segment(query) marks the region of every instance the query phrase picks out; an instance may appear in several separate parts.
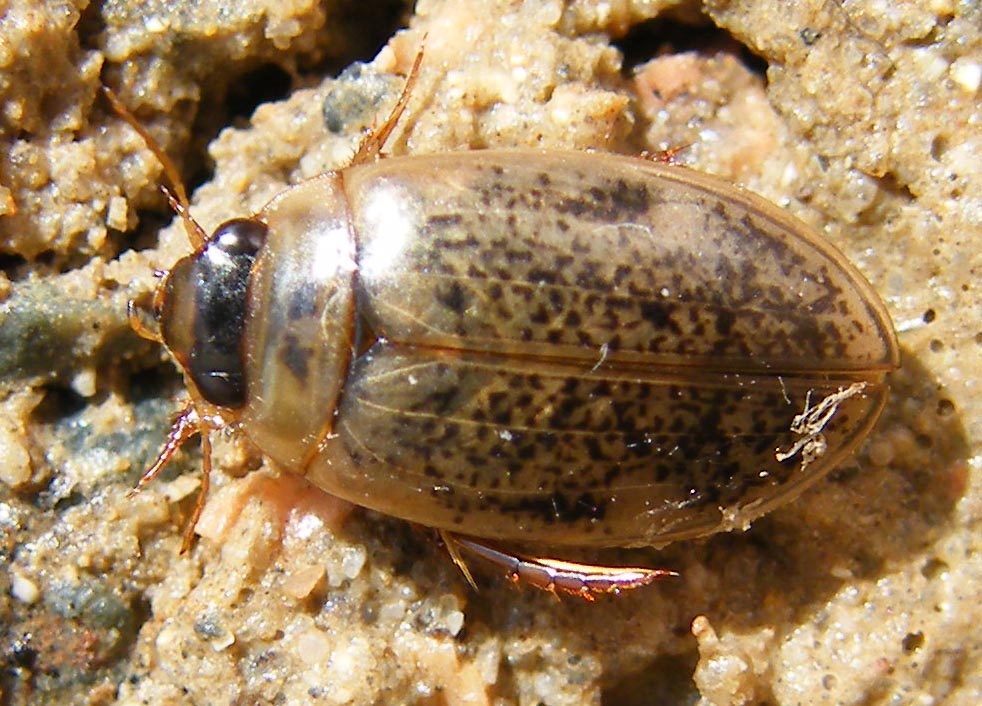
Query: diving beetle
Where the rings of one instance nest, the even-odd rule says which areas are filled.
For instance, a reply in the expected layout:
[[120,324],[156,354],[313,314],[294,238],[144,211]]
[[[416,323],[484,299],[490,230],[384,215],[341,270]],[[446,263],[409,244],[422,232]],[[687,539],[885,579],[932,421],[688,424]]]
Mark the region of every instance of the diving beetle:
[[140,488],[156,475],[183,443],[200,432],[206,471],[195,517],[203,505],[211,463],[209,432],[232,426],[279,467],[342,499],[440,531],[453,558],[471,580],[458,551],[473,552],[537,587],[590,597],[648,584],[671,571],[567,562],[504,550],[503,544],[593,547],[655,546],[738,527],[797,496],[850,454],[874,426],[887,397],[886,376],[900,361],[894,325],[874,289],[837,249],[781,209],[714,176],[634,157],[550,150],[491,150],[379,159],[381,149],[405,108],[420,64],[420,53],[390,118],[365,138],[350,165],[289,187],[253,217],[230,219],[209,236],[190,217],[187,197],[173,164],[128,111],[107,91],[116,109],[141,134],[163,164],[175,193],[170,197],[195,249],[165,274],[154,295],[151,323],[131,301],[130,318],[137,331],[164,344],[184,373],[190,398]]

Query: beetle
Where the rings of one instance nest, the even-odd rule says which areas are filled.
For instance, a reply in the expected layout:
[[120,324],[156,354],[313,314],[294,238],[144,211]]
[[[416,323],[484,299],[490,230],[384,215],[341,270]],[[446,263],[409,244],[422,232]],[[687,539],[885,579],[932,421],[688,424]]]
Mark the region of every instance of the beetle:
[[209,432],[233,426],[276,465],[345,500],[440,531],[453,558],[473,584],[459,551],[481,556],[536,587],[590,597],[644,585],[673,571],[573,563],[507,550],[507,544],[596,547],[656,546],[738,527],[795,497],[849,455],[873,427],[887,398],[886,374],[900,364],[892,320],[874,289],[837,249],[773,204],[713,177],[670,164],[610,154],[538,150],[493,150],[379,159],[382,146],[404,110],[419,67],[420,53],[390,118],[365,138],[349,166],[288,187],[255,216],[231,219],[209,236],[190,217],[187,196],[171,161],[110,92],[108,97],[162,161],[194,250],[165,274],[153,297],[152,321],[131,301],[130,319],[137,331],[164,344],[183,371],[190,397],[157,460],[145,473],[137,489],[151,480],[185,441],[200,432],[204,458],[203,484],[192,525],[204,501],[211,466]]

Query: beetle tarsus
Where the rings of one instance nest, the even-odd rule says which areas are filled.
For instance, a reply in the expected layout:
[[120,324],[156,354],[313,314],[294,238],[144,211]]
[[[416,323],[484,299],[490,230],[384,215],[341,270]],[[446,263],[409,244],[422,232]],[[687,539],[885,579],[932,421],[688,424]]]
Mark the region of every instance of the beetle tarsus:
[[512,583],[524,583],[556,595],[563,594],[572,595],[592,603],[598,595],[617,595],[625,591],[646,586],[663,577],[678,576],[676,571],[638,567],[618,567],[580,563],[525,555],[508,552],[472,538],[441,531],[441,536],[453,561],[463,573],[470,584],[474,586],[474,581],[459,552],[463,549],[490,563],[506,570],[508,578]]

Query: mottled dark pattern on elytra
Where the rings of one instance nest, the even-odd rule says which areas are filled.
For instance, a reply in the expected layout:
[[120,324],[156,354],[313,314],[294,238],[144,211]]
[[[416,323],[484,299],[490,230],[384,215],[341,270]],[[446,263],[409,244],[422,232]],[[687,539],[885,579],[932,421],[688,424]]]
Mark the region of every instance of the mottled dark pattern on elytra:
[[[868,284],[836,253],[773,208],[717,182],[683,171],[626,159],[569,153],[473,153],[378,162],[343,172],[357,247],[356,314],[378,340],[352,362],[333,429],[309,474],[320,485],[351,500],[409,520],[489,538],[524,539],[556,544],[643,544],[714,532],[737,509],[745,518],[791,496],[843,458],[868,431],[886,397],[882,374],[896,364],[896,347],[889,320]],[[793,446],[792,422],[806,407],[860,379],[868,383],[866,390],[844,402],[823,431],[829,450],[804,468],[799,454],[782,463],[774,455]]]
[[[799,474],[800,458],[778,463],[774,451],[791,447],[794,437],[789,431],[791,420],[802,408],[808,389],[819,398],[838,389],[833,384],[816,380],[780,382],[766,379],[647,374],[641,377],[591,372],[572,366],[509,359],[499,356],[461,356],[379,343],[356,363],[347,387],[336,431],[357,463],[393,468],[407,486],[451,488],[428,496],[434,504],[469,528],[500,514],[529,526],[553,526],[555,532],[598,532],[601,518],[623,536],[634,515],[624,516],[615,498],[627,494],[635,504],[622,510],[634,513],[637,503],[647,498],[653,515],[660,509],[715,516],[719,508],[771,495]],[[855,432],[848,404],[826,431],[830,443],[842,443]],[[860,411],[870,403],[857,399],[855,410]]]
[[290,321],[296,321],[308,317],[314,316],[317,312],[318,288],[311,282],[306,282],[300,284],[296,289],[291,292],[287,309],[287,316]]
[[854,283],[807,240],[777,225],[742,201],[683,184],[653,178],[644,171],[608,170],[576,160],[569,164],[520,162],[491,157],[448,172],[436,166],[423,178],[378,164],[380,175],[365,200],[419,204],[418,210],[403,207],[413,238],[393,243],[387,208],[367,208],[355,197],[356,231],[370,263],[377,251],[384,254],[386,267],[369,267],[365,278],[367,311],[375,329],[396,340],[472,350],[538,350],[562,357],[599,358],[601,348],[610,360],[631,360],[649,364],[688,363],[724,370],[857,370],[881,365],[885,350],[864,298],[856,293]]
[[289,369],[294,376],[300,382],[306,382],[309,372],[309,362],[312,355],[311,349],[300,344],[298,338],[293,333],[287,333],[283,338],[283,346],[281,349],[279,359],[287,369]]

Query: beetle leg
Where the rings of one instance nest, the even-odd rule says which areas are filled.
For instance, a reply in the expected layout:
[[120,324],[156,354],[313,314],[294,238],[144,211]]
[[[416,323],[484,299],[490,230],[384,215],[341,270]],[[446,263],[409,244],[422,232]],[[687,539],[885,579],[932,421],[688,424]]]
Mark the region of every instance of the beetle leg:
[[372,162],[377,160],[386,141],[394,129],[408,104],[412,90],[417,80],[423,56],[422,42],[406,80],[404,87],[396,104],[386,119],[379,127],[370,129],[363,139],[349,166]]
[[659,578],[678,575],[675,571],[640,567],[616,567],[579,563],[524,555],[505,551],[475,539],[441,531],[441,535],[454,562],[473,586],[473,580],[459,554],[459,549],[463,549],[507,571],[509,579],[515,583],[523,582],[556,595],[563,593],[576,596],[592,602],[598,594],[615,594],[647,585]]
[[193,532],[204,506],[210,484],[210,475],[212,468],[211,447],[209,430],[197,411],[193,401],[189,401],[180,412],[169,433],[167,441],[154,462],[143,474],[135,487],[129,492],[128,497],[132,498],[157,477],[181,446],[193,436],[200,433],[203,457],[201,486],[192,515],[188,522],[180,553],[187,552],[193,541]]
[[133,497],[156,478],[180,447],[190,438],[201,431],[203,424],[193,403],[189,401],[181,411],[168,435],[167,441],[154,462],[144,473],[136,485],[129,493],[129,497]]
[[641,151],[638,156],[643,160],[675,166],[681,165],[677,158],[679,153],[691,147],[691,143],[688,143],[653,152],[646,150]]
[[[179,414],[170,431],[166,442],[154,462],[143,474],[135,487],[129,491],[128,497],[132,498],[157,477],[181,446],[193,436],[202,431],[202,422],[193,403],[189,401]],[[193,529],[201,512],[208,486],[209,475],[211,467],[210,444],[207,434],[202,434],[202,444],[205,451],[204,457],[202,487],[182,545],[181,553],[186,552],[190,545]]]
[[475,591],[479,590],[477,585],[467,565],[459,551],[461,546],[456,536],[444,530],[439,530],[439,534],[453,562],[464,576],[468,583]]
[[144,339],[159,343],[163,343],[159,328],[147,322],[151,320],[145,307],[132,299],[127,301],[127,314],[128,322],[132,330],[139,336]]
[[202,431],[201,439],[203,459],[201,485],[192,514],[187,523],[180,553],[184,554],[190,549],[193,542],[195,528],[203,510],[209,489],[212,466],[210,431]]

